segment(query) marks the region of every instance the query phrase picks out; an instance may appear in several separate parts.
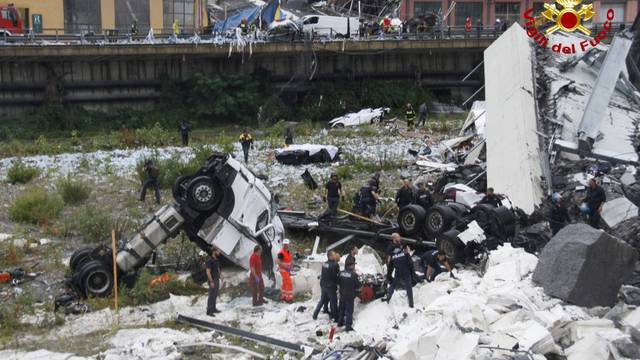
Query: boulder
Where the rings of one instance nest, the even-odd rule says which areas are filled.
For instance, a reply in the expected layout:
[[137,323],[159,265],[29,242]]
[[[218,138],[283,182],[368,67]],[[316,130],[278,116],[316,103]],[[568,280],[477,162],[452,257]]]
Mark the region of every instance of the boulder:
[[555,235],[545,247],[540,255],[539,260],[533,275],[533,280],[542,286],[546,294],[580,306],[612,306],[616,301],[618,292],[624,279],[632,272],[637,256],[637,251],[625,242],[584,224],[572,224],[567,226]]

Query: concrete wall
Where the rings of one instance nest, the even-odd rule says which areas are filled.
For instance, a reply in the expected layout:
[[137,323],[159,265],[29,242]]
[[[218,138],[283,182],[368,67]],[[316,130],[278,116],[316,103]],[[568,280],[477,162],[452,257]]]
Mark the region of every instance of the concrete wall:
[[153,28],[156,33],[159,33],[163,27],[164,12],[163,11],[163,0],[149,0],[150,12],[150,24],[151,28]]
[[313,73],[313,81],[324,81],[366,79],[407,79],[419,81],[426,86],[438,89],[466,89],[463,93],[468,95],[481,86],[480,74],[462,83],[461,79],[482,60],[482,50],[488,46],[489,40],[461,40],[453,43],[449,41],[357,42],[343,44],[339,42],[313,45],[318,67],[313,71],[314,52],[304,43],[260,44],[253,47],[253,54],[235,52],[229,57],[229,47],[196,46],[186,45],[97,46],[13,47],[0,54],[0,112],[5,115],[36,106],[46,102],[77,103],[90,108],[107,108],[113,106],[144,105],[156,100],[160,93],[163,78],[187,79],[197,72],[210,73],[245,74],[268,73],[275,82],[287,83],[293,76],[295,84],[307,84]]
[[115,9],[115,5],[114,0],[101,0],[101,9],[102,29],[116,29]]
[[[8,3],[13,3],[17,8],[28,8],[30,15],[37,14],[41,14],[43,21],[43,29],[45,34],[55,34],[54,29],[64,29],[64,13],[63,0],[15,0]],[[31,18],[28,22],[31,23]]]

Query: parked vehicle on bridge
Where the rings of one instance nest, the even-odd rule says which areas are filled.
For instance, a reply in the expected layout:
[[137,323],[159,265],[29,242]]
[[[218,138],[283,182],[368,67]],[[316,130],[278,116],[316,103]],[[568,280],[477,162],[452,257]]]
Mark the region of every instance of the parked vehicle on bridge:
[[358,17],[345,17],[333,16],[311,15],[307,15],[302,18],[302,28],[305,33],[312,33],[317,36],[324,37],[345,37],[350,33],[352,37],[357,37],[360,23]]
[[19,11],[11,4],[0,4],[0,35],[6,35],[10,36],[24,33],[24,23],[22,19]]

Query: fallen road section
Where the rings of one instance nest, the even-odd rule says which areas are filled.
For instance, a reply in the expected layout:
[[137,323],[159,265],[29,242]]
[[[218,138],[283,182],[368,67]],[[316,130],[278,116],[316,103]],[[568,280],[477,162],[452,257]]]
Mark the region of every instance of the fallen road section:
[[532,65],[532,50],[526,33],[518,24],[514,24],[484,52],[485,91],[486,95],[486,128],[485,132],[487,145],[487,185],[494,188],[499,193],[509,194],[514,205],[520,208],[528,215],[532,213],[543,197],[541,182],[542,171],[540,145],[538,140],[536,111],[534,93],[534,79]]
[[246,331],[232,327],[213,323],[181,315],[178,315],[178,321],[208,330],[213,330],[232,335],[267,345],[268,346],[277,348],[292,352],[308,355],[321,352],[320,351],[309,346],[291,343]]

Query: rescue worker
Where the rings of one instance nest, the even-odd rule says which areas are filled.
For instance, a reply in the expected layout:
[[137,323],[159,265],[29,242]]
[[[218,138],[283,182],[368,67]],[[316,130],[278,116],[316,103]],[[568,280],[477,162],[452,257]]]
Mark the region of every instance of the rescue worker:
[[189,132],[191,131],[186,121],[184,120],[183,119],[179,125],[179,131],[181,135],[182,145],[184,146],[188,146],[189,142]]
[[253,143],[253,139],[251,134],[245,129],[244,128],[239,138],[239,141],[241,144],[243,151],[245,163],[248,163],[249,153],[250,147],[252,147]]
[[425,269],[425,280],[428,282],[432,282],[436,276],[445,270],[449,272],[451,278],[456,278],[452,272],[452,268],[445,255],[437,250],[428,251],[421,256],[421,261]]
[[604,202],[606,202],[606,195],[602,187],[597,184],[594,178],[590,178],[588,182],[587,194],[585,200],[588,210],[589,225],[596,229],[599,229],[600,224],[600,215]]
[[353,320],[354,302],[360,288],[361,288],[361,284],[355,271],[355,262],[350,261],[345,263],[345,270],[339,273],[340,301],[338,321],[338,326],[340,327],[344,325],[346,333],[347,332],[353,331]]
[[561,195],[558,193],[553,193],[551,197],[551,208],[549,211],[549,224],[553,235],[554,235],[565,226],[570,222],[570,220],[567,208],[561,203]]
[[[399,287],[401,282],[407,293],[409,307],[413,308],[414,303],[412,290],[414,270],[408,246],[402,246],[400,240],[400,235],[397,233],[392,233],[392,243],[388,251],[388,272],[387,276],[391,278],[387,296],[383,301],[390,302],[392,296],[396,288]],[[396,272],[391,276],[394,271]]]
[[140,197],[140,201],[144,202],[146,198],[146,192],[149,187],[153,187],[155,191],[156,204],[160,205],[160,191],[158,182],[159,170],[153,163],[152,160],[146,160],[144,164],[143,171],[146,174],[146,178],[143,183]]
[[429,209],[433,204],[433,201],[432,196],[430,192],[426,187],[424,183],[420,182],[419,184],[418,182],[418,190],[416,194],[416,204],[419,205],[425,209],[425,211]]
[[415,116],[416,116],[415,112],[411,103],[407,103],[406,105],[405,114],[405,118],[407,123],[407,127],[410,129],[414,128]]
[[284,239],[282,248],[277,255],[277,263],[282,280],[281,295],[281,301],[289,302],[289,303],[293,302],[293,285],[291,277],[292,266],[293,266],[292,260],[292,256],[289,250],[290,239]]
[[293,133],[291,129],[292,128],[287,128],[284,137],[285,145],[288,146],[293,144],[294,142],[293,137]]
[[428,114],[428,108],[426,102],[423,102],[419,107],[419,117],[418,126],[425,127],[426,125]]
[[328,207],[327,214],[334,217],[337,215],[337,211],[340,201],[341,197],[344,197],[341,184],[336,173],[332,173],[329,180],[325,186],[326,192],[324,197],[327,202]]
[[241,20],[240,27],[242,35],[246,35],[248,32],[248,20],[245,18],[244,18]]
[[138,31],[137,20],[133,20],[130,30],[130,34],[133,36],[134,36],[138,35]]
[[360,210],[362,215],[366,217],[370,217],[376,213],[376,207],[379,196],[375,187],[375,182],[370,179],[369,183],[361,188],[359,193],[360,197]]
[[210,256],[206,263],[206,271],[209,287],[207,306],[206,314],[209,316],[215,316],[215,313],[221,313],[216,307],[216,303],[221,283],[220,261],[221,251],[216,247],[211,247]]
[[174,36],[177,37],[180,35],[180,28],[178,20],[176,20],[178,19],[174,20],[172,27],[173,33]]
[[370,182],[369,182],[374,188],[375,186],[375,192],[380,193],[380,176],[381,176],[379,172],[376,172],[372,177]]
[[484,197],[480,200],[479,204],[489,204],[495,206],[493,207],[497,207],[501,206],[501,202],[497,195],[494,193],[494,189],[490,187],[489,187]]
[[344,263],[351,262],[355,263],[356,261],[355,256],[357,256],[359,250],[357,246],[355,245],[351,245],[349,249],[349,253]]
[[262,252],[262,248],[260,245],[256,245],[252,254],[250,257],[250,267],[249,286],[252,296],[252,303],[254,307],[262,305],[266,303],[264,300],[264,281],[262,277],[262,261],[261,256]]
[[403,186],[397,191],[395,199],[399,209],[401,209],[410,204],[414,204],[416,199],[415,192],[410,179],[406,177],[403,181]]
[[340,267],[338,263],[338,257],[336,253],[332,251],[327,251],[327,261],[322,266],[320,279],[321,293],[321,297],[315,309],[312,318],[316,320],[322,307],[326,308],[329,304],[329,312],[330,318],[336,321],[338,320],[337,293],[338,275],[340,271]]

